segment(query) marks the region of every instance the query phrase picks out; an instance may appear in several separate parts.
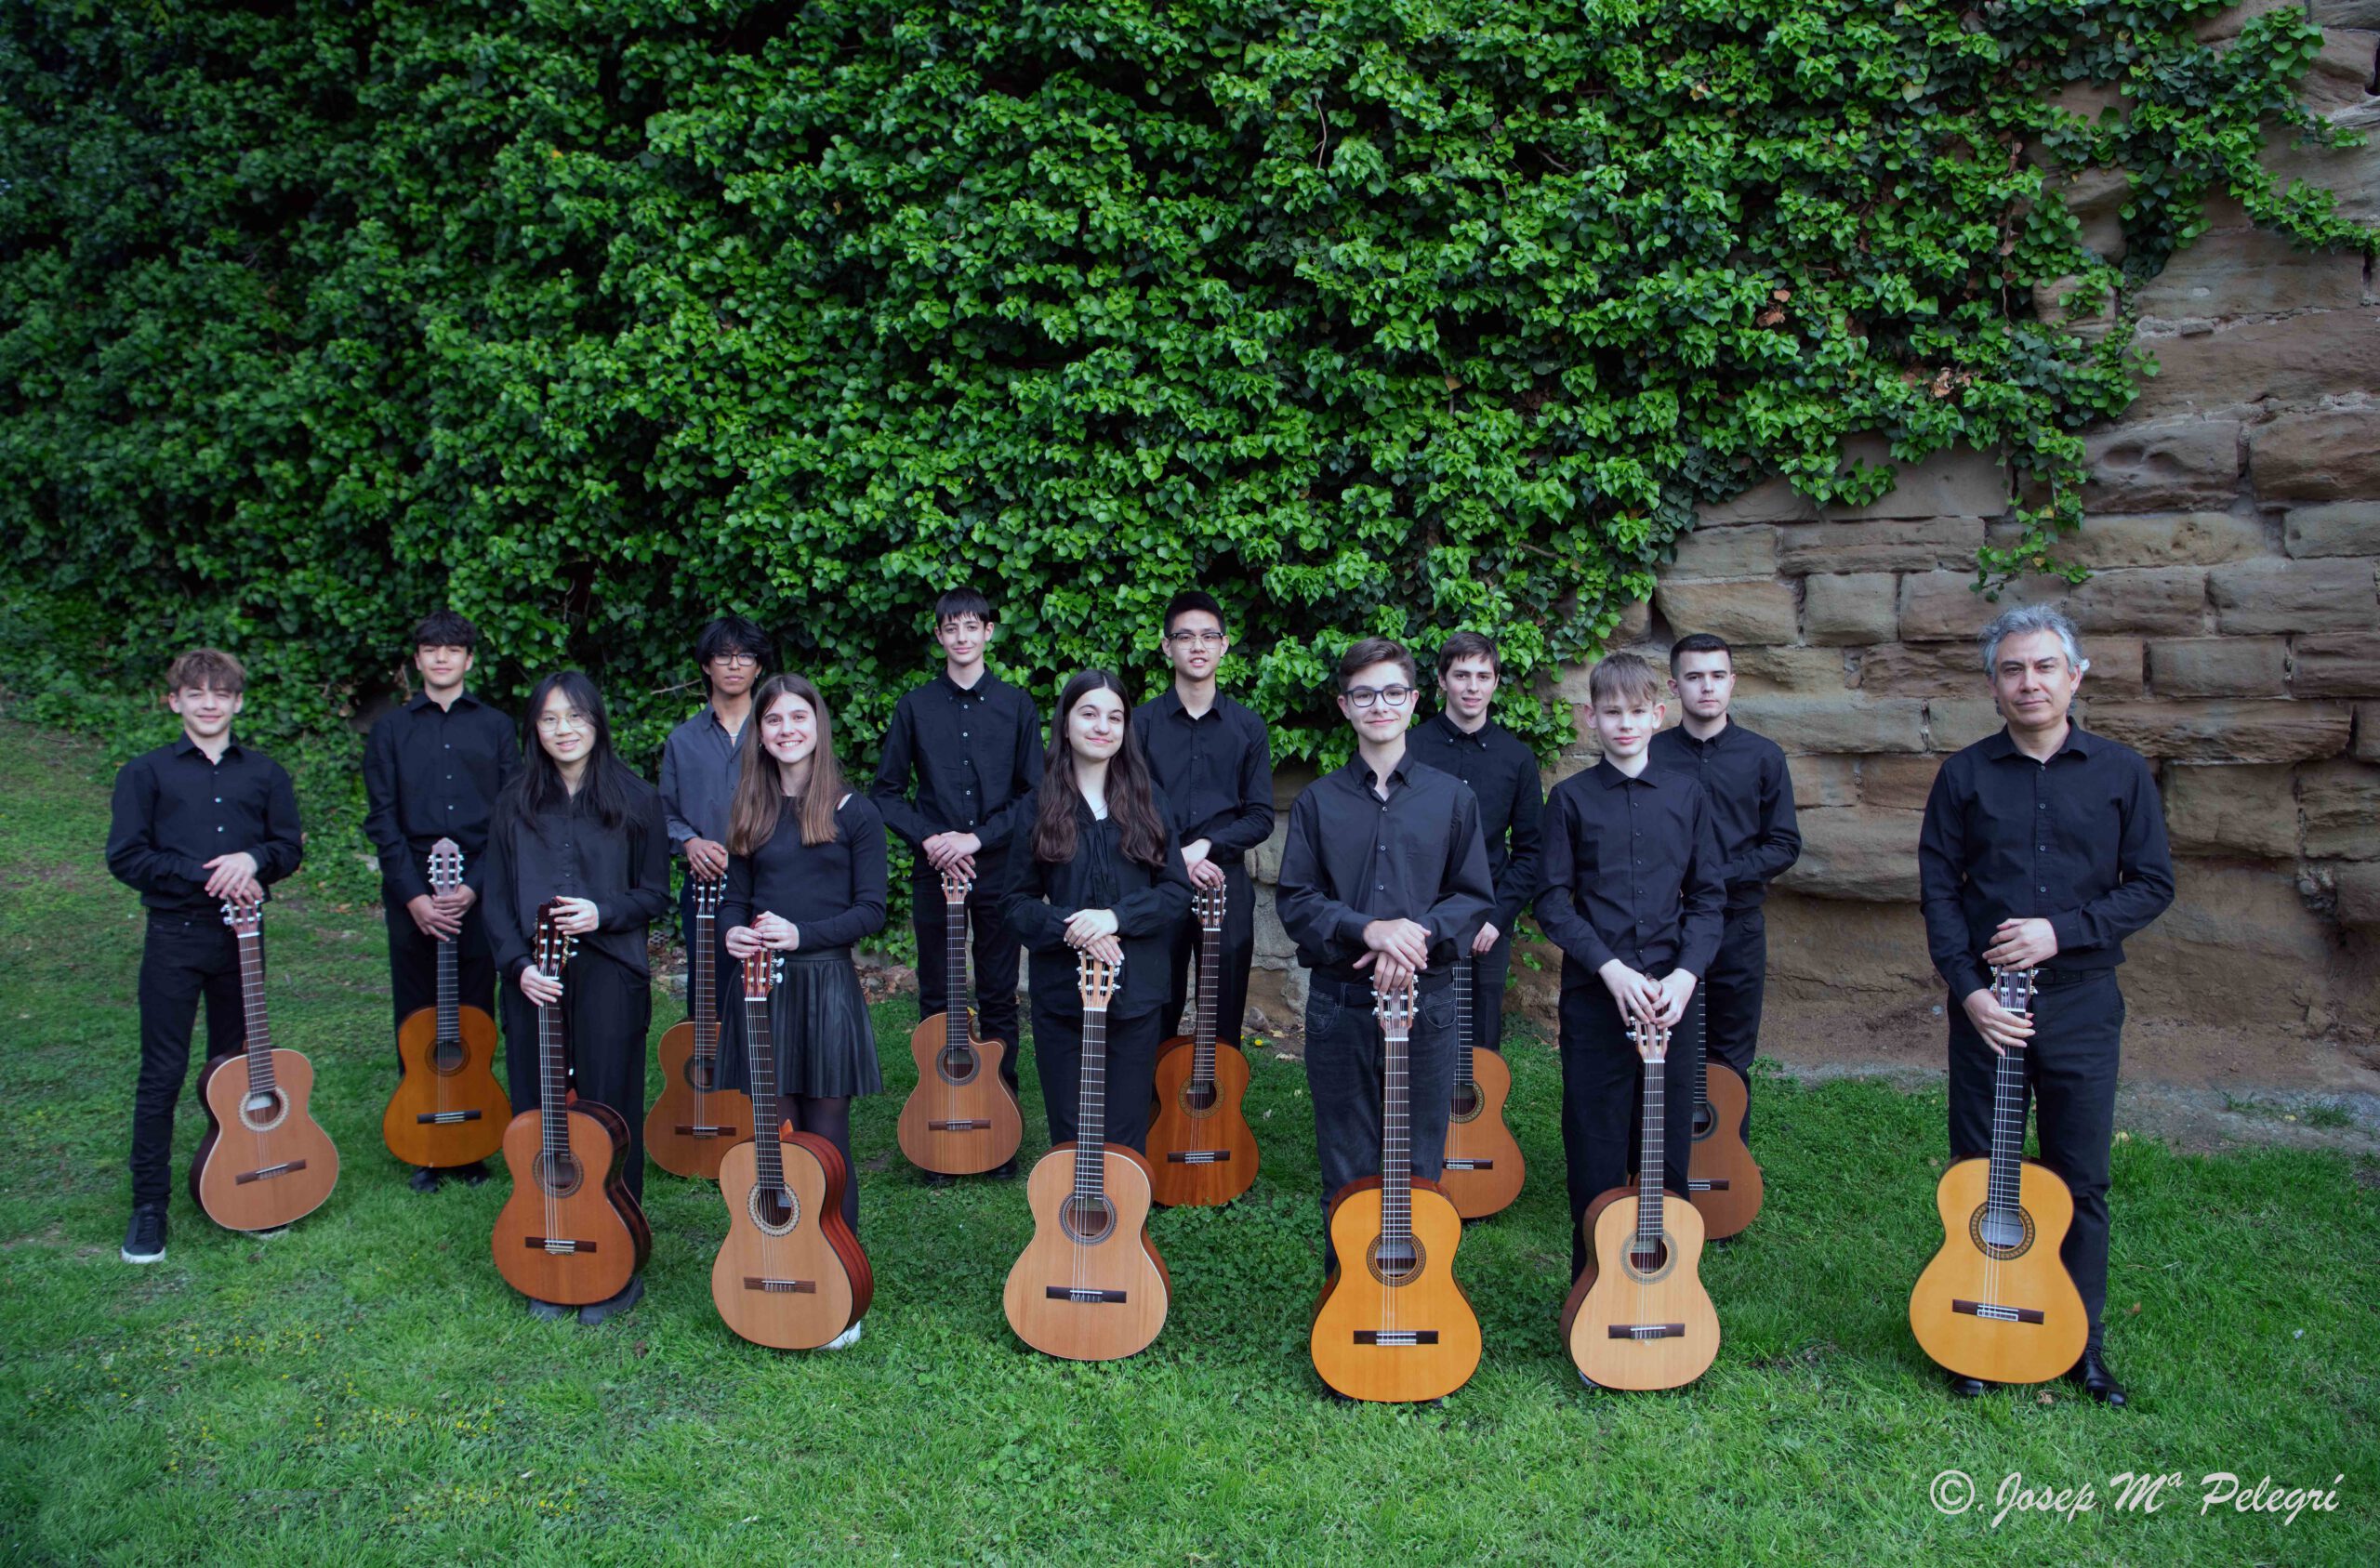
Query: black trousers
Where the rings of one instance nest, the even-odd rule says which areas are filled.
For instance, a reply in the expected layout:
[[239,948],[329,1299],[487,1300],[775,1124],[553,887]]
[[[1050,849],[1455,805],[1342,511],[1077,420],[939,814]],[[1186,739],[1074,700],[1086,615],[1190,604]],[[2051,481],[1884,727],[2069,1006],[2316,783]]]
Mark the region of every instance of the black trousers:
[[[580,1098],[608,1106],[626,1119],[629,1143],[623,1174],[630,1192],[641,1202],[644,1164],[643,1124],[646,1109],[646,1045],[652,1011],[650,981],[599,954],[586,954],[568,965],[562,1006],[572,1068],[571,1084]],[[536,1008],[514,982],[503,988],[503,1016],[510,1102],[516,1114],[542,1107]]]
[[[2107,1291],[2111,1142],[2124,1002],[2113,970],[2100,970],[2072,982],[2050,981],[2037,994],[2031,1009],[2035,1032],[2025,1053],[2026,1100],[2036,1107],[2042,1162],[2064,1179],[2072,1193],[2075,1214],[2060,1252],[2087,1311],[2093,1343],[2100,1338]],[[1998,1056],[1975,1031],[1957,997],[1949,1001],[1949,1144],[1953,1160],[1990,1156]]]
[[[382,895],[389,942],[393,1021],[399,1028],[413,1012],[436,1006],[437,955],[442,943],[422,933],[395,890],[384,887]],[[496,1016],[496,970],[481,905],[476,899],[467,912],[457,939],[458,1002]]]
[[129,1165],[134,1206],[163,1205],[168,1200],[174,1114],[188,1074],[189,1053],[201,996],[206,1008],[208,1061],[245,1047],[245,1009],[236,940],[218,914],[185,916],[150,913],[138,986],[141,1048],[134,1099]]
[[1748,1093],[1740,1131],[1749,1140],[1750,1091],[1764,997],[1766,956],[1764,910],[1755,907],[1727,915],[1718,953],[1697,990],[1703,1007],[1705,1037],[1710,1056],[1733,1069],[1745,1082]]
[[[978,875],[968,898],[978,1034],[986,1040],[997,1038],[1007,1043],[999,1074],[1013,1093],[1018,1084],[1020,945],[1000,914],[999,902],[1007,877],[1003,863],[978,857]],[[917,940],[920,1021],[947,1011],[950,987],[945,971],[945,905],[939,876],[919,858],[922,876],[913,876],[913,927]]]
[[[1131,1018],[1108,1018],[1106,1046],[1104,1141],[1121,1143],[1144,1153],[1151,1117],[1156,1054],[1161,1039],[1161,1011],[1152,1010]],[[1078,1119],[1081,1015],[1059,1015],[1036,1005],[1032,1017],[1035,1052],[1052,1145],[1084,1137]]]
[[1470,1006],[1474,1048],[1501,1052],[1503,1011],[1511,964],[1512,934],[1504,930],[1487,955],[1471,955],[1473,995]]
[[[1312,981],[1305,1010],[1305,1062],[1316,1126],[1318,1162],[1325,1206],[1348,1182],[1382,1174],[1384,1042],[1368,984],[1346,984],[1316,974]],[[1455,1066],[1455,995],[1449,982],[1421,995],[1407,1049],[1411,1174],[1433,1181],[1442,1174]]]
[[[1566,986],[1559,1003],[1559,1042],[1563,1074],[1562,1126],[1571,1219],[1572,1277],[1576,1278],[1591,1258],[1592,1244],[1579,1226],[1588,1206],[1601,1192],[1634,1181],[1642,1138],[1643,1061],[1630,1040],[1618,1004],[1598,979],[1589,987]],[[1687,1193],[1695,1087],[1693,1041],[1701,1026],[1702,999],[1699,986],[1673,1034],[1663,1075],[1664,1186],[1680,1194]]]
[[[1244,863],[1225,866],[1225,908],[1218,957],[1216,1037],[1219,1044],[1238,1047],[1242,1036],[1254,945],[1253,892]],[[1189,1035],[1193,1031],[1185,1022],[1192,989],[1192,977],[1198,968],[1201,929],[1194,913],[1178,922],[1171,940],[1169,997],[1159,1015],[1163,1026],[1160,1038]]]
[[[724,1087],[746,1088],[749,1074],[745,1061],[740,963],[725,948],[726,921],[715,919],[715,951],[712,955],[713,989]],[[688,956],[687,1020],[694,1017],[694,889],[695,880],[689,872],[683,877],[680,897],[681,933]]]

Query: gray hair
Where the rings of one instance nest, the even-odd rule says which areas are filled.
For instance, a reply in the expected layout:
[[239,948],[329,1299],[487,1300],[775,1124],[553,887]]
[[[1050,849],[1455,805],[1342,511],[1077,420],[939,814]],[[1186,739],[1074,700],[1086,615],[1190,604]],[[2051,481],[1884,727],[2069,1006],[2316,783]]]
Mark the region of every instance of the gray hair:
[[1992,620],[1978,635],[1986,674],[1992,673],[2002,643],[2009,638],[2045,631],[2055,633],[2062,645],[2069,666],[2079,674],[2090,666],[2082,655],[2075,626],[2064,612],[2051,605],[2031,605],[2008,609]]

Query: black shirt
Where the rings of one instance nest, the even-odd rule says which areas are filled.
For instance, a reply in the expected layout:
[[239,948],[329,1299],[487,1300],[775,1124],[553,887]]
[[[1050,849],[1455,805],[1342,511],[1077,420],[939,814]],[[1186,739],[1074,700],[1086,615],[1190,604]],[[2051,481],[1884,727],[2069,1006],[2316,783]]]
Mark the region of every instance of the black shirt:
[[[1078,1017],[1082,1011],[1078,985],[1077,950],[1063,940],[1067,920],[1083,909],[1107,909],[1116,914],[1124,957],[1109,1012],[1116,1018],[1139,1017],[1166,1002],[1170,980],[1170,934],[1189,907],[1191,889],[1176,836],[1168,827],[1161,867],[1123,856],[1114,817],[1095,818],[1087,805],[1077,801],[1077,852],[1068,863],[1044,863],[1033,851],[1031,843],[1038,803],[1038,790],[1026,794],[1016,807],[1016,839],[1001,909],[1010,929],[1034,955],[1028,983],[1036,1008],[1061,1017]],[[1163,795],[1156,802],[1161,823],[1171,820]]]
[[[1017,801],[1036,784],[1041,771],[1043,744],[1038,712],[1026,693],[986,672],[971,691],[959,688],[945,671],[899,699],[870,794],[888,826],[914,848],[940,832],[963,830],[981,838],[984,854],[997,856],[1009,844]],[[916,869],[922,877],[933,875],[921,857]],[[915,799],[909,795],[915,772]]]
[[747,713],[744,727],[732,736],[707,703],[701,711],[676,726],[666,739],[658,780],[672,851],[681,854],[687,840],[699,837],[722,845],[727,836],[743,739],[758,715]]
[[265,755],[231,741],[214,762],[186,734],[173,743],[143,754],[123,766],[115,780],[106,860],[112,876],[140,892],[142,905],[158,912],[204,916],[219,915],[219,903],[206,897],[206,861],[244,851],[257,859],[257,880],[267,885],[291,875],[300,864],[302,835],[293,786],[285,770]]
[[430,893],[425,863],[431,844],[451,837],[463,852],[464,881],[476,890],[483,887],[482,867],[495,803],[522,765],[514,721],[466,692],[443,709],[424,692],[377,719],[368,735],[364,769],[367,805],[364,832],[377,852],[386,900],[396,904]]
[[551,897],[589,898],[598,907],[599,929],[578,939],[577,956],[601,954],[638,975],[647,975],[646,928],[670,908],[668,843],[660,796],[645,780],[628,777],[628,809],[617,827],[608,827],[583,807],[584,790],[562,805],[534,815],[522,812],[510,796],[500,805],[490,840],[491,869],[483,888],[488,932],[496,960],[509,981],[529,964],[539,908]]
[[1600,985],[1599,968],[1615,957],[1650,979],[1661,979],[1676,968],[1702,977],[1716,954],[1722,931],[1725,889],[1712,812],[1701,787],[1691,779],[1650,766],[1633,780],[1605,759],[1555,785],[1548,804],[1544,876],[1535,903],[1538,922],[1565,955],[1564,990]]
[[2175,883],[2161,800],[2146,761],[2129,747],[2070,726],[2065,741],[2045,763],[2018,750],[2005,728],[1945,760],[1929,793],[1919,844],[1922,903],[1933,962],[1957,999],[1990,985],[1989,969],[1980,956],[2005,918],[2047,917],[2060,951],[2043,968],[2045,976],[2110,969],[2122,961],[2122,939],[2144,928],[2172,903]]
[[1494,911],[1494,895],[1475,797],[1463,782],[1420,761],[1410,744],[1389,774],[1387,799],[1374,794],[1375,774],[1359,755],[1306,788],[1291,807],[1276,909],[1304,966],[1342,982],[1363,982],[1370,973],[1353,967],[1367,952],[1362,930],[1371,920],[1410,918],[1430,930],[1429,968],[1422,979],[1434,987],[1451,976],[1453,961]]
[[1495,886],[1495,921],[1501,932],[1512,932],[1534,892],[1542,863],[1541,817],[1543,791],[1537,758],[1525,743],[1490,718],[1476,734],[1463,732],[1444,711],[1411,731],[1409,743],[1419,751],[1421,760],[1468,783],[1477,799],[1490,876]]
[[848,794],[835,811],[836,839],[816,845],[803,843],[796,798],[784,799],[774,835],[749,855],[730,855],[720,915],[721,929],[749,925],[756,912],[771,912],[798,927],[800,953],[846,946],[884,929],[888,891],[887,850],[881,816],[863,795]]
[[1648,753],[1651,766],[1695,778],[1704,790],[1716,827],[1728,916],[1756,908],[1764,903],[1768,884],[1799,860],[1801,844],[1785,753],[1774,742],[1731,720],[1709,740],[1696,740],[1681,725],[1659,732],[1651,741]]
[[1204,838],[1210,841],[1209,860],[1223,867],[1241,863],[1247,853],[1269,838],[1275,824],[1268,734],[1263,720],[1245,705],[1219,693],[1205,716],[1194,718],[1183,706],[1177,692],[1170,689],[1135,710],[1131,725],[1157,785],[1170,804],[1169,821],[1180,844]]

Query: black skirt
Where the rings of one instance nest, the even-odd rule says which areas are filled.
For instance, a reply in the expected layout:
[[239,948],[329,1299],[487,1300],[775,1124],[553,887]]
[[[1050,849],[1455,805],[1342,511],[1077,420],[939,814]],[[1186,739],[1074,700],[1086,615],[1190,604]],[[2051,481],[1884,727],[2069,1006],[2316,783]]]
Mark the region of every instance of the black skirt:
[[[883,1085],[872,1024],[849,946],[784,954],[784,977],[771,995],[770,1019],[779,1094],[813,1098],[858,1097],[880,1092]],[[734,1063],[723,1076],[726,1087],[748,1090],[750,1072],[740,1053],[730,1053]]]

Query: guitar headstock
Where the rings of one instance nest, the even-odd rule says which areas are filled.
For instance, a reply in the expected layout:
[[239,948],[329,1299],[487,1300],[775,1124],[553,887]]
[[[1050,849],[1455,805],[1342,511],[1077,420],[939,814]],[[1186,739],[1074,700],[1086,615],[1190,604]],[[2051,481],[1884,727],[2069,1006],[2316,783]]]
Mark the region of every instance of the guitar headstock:
[[1203,931],[1211,936],[1222,933],[1227,909],[1228,887],[1200,887],[1195,889],[1192,907]]
[[1994,968],[1991,977],[1991,993],[1994,1002],[2005,1010],[2016,1014],[2027,1014],[2038,988],[2037,973],[2034,969]]
[[1398,987],[1386,991],[1375,985],[1375,1016],[1388,1040],[1396,1041],[1408,1040],[1416,1008],[1415,983],[1409,979]]
[[261,921],[261,903],[243,903],[227,900],[222,904],[224,923],[239,937],[255,936],[260,934]]
[[963,904],[968,897],[973,881],[971,877],[954,869],[948,869],[941,872],[941,881],[946,905]]
[[541,974],[559,982],[575,949],[577,940],[575,935],[562,931],[558,924],[562,900],[549,900],[539,910],[536,929],[532,940],[533,964]]
[[443,837],[434,843],[428,854],[428,875],[430,887],[433,894],[443,895],[454,891],[462,886],[464,866],[463,852],[452,837]]
[[1664,1064],[1672,1032],[1671,1026],[1631,1018],[1628,1024],[1629,1038],[1644,1061],[1651,1065]]
[[742,967],[745,995],[747,1000],[765,1000],[783,977],[784,961],[782,953],[774,949],[762,949],[742,958]]
[[1078,995],[1086,1011],[1104,1011],[1108,1008],[1116,989],[1117,972],[1121,966],[1121,959],[1111,963],[1085,952],[1078,956]]
[[694,878],[694,906],[696,916],[715,916],[723,901],[724,876],[717,878]]

